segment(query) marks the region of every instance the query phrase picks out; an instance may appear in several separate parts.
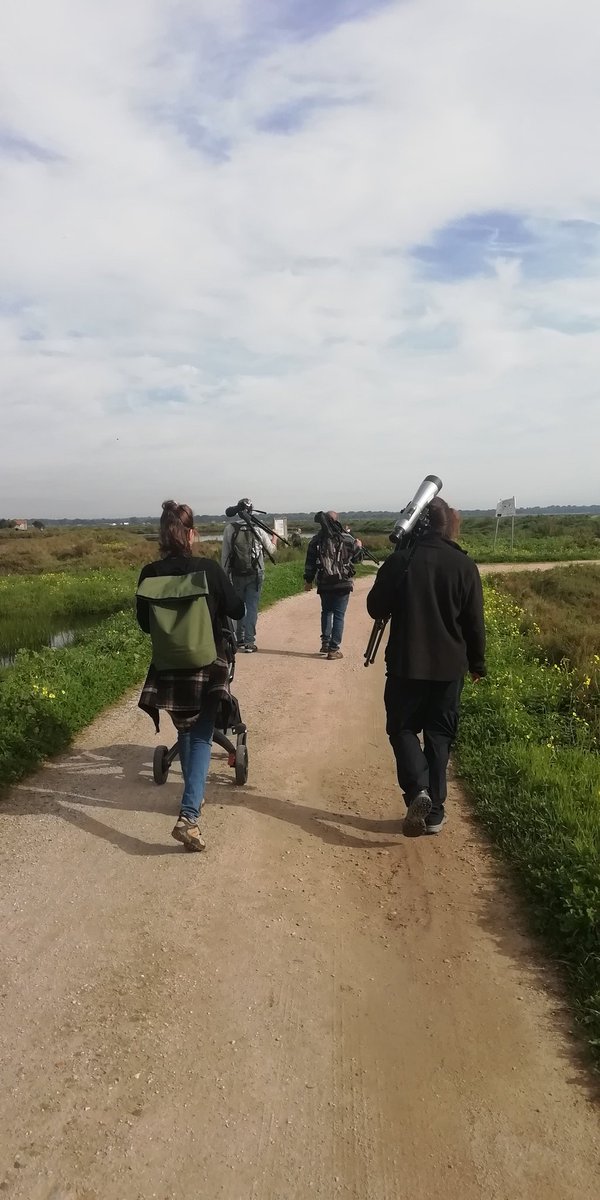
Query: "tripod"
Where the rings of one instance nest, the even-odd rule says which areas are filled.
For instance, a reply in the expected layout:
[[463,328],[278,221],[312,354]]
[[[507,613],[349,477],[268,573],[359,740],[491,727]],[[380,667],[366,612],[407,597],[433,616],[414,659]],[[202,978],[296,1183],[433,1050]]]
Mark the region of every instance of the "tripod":
[[[425,516],[416,524],[408,535],[404,535],[397,543],[393,553],[402,553],[405,558],[401,579],[404,579],[408,570],[418,542],[428,526],[428,521]],[[369,639],[364,655],[364,665],[368,666],[374,664],[389,618],[381,618],[374,621]]]

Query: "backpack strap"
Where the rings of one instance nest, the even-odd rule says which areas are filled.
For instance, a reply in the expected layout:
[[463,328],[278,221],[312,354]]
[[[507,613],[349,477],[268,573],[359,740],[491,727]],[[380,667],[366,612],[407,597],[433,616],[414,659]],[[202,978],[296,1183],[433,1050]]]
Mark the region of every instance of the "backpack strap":
[[141,582],[136,591],[136,595],[151,602],[156,603],[178,600],[192,599],[201,596],[208,596],[209,590],[204,571],[177,575],[165,575],[149,576]]

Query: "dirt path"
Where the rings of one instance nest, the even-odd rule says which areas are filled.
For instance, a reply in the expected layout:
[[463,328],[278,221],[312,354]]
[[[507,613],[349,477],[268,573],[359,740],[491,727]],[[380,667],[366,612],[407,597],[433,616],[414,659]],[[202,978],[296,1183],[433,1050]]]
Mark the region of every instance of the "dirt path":
[[527,571],[546,571],[560,567],[583,565],[587,565],[596,566],[600,565],[600,560],[588,560],[575,560],[528,563],[495,563],[479,564],[479,570],[481,574],[497,574]]
[[153,730],[132,697],[92,726],[71,753],[28,780],[0,810],[0,912],[3,952],[0,968],[0,1191],[11,1200],[337,1200],[593,1200],[599,1193],[600,1144],[597,1111],[543,968],[534,956],[494,862],[454,787],[449,825],[441,838],[406,840],[399,833],[400,806],[382,720],[382,664],[365,671],[361,656],[369,626],[359,595],[350,604],[344,662],[319,661],[317,600],[303,595],[279,605],[260,620],[261,655],[240,660],[236,688],[251,730],[251,787],[236,790],[225,762],[214,756],[204,827],[209,848],[204,856],[186,856],[168,836],[180,796],[177,771],[161,789],[149,778]]

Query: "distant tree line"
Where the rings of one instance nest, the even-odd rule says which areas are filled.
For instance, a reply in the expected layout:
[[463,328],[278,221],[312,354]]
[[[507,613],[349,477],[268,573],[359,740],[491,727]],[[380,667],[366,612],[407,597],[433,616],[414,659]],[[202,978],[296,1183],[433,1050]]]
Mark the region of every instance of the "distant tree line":
[[[17,522],[13,519],[0,518],[0,529],[15,529]],[[35,519],[31,523],[33,527],[39,530],[43,530],[45,527],[45,523],[39,519]]]
[[[120,518],[67,518],[55,519],[47,518],[34,520],[31,525],[40,530],[47,526],[60,527],[103,527],[113,525],[128,525],[132,527],[155,527],[158,523],[158,516],[139,517],[131,516]],[[545,506],[520,507],[516,509],[518,516],[573,516],[600,515],[600,505],[549,505]],[[340,511],[339,516],[343,523],[372,522],[387,522],[395,520],[400,510],[364,510]],[[280,509],[274,515],[287,517],[289,523],[304,526],[314,525],[314,512],[285,512]],[[226,520],[225,514],[196,514],[197,525],[214,525],[223,524]],[[462,517],[475,518],[487,518],[495,516],[495,509],[471,509],[461,508]],[[14,528],[16,521],[9,519],[0,519],[0,528]]]

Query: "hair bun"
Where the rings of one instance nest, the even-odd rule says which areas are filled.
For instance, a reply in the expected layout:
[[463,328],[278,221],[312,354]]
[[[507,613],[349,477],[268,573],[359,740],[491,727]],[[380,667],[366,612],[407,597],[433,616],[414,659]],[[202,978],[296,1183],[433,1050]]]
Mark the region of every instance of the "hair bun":
[[174,500],[167,500],[162,503],[162,510],[168,512],[172,512],[177,515],[178,506]]

